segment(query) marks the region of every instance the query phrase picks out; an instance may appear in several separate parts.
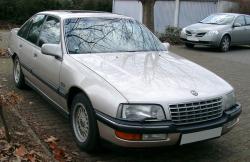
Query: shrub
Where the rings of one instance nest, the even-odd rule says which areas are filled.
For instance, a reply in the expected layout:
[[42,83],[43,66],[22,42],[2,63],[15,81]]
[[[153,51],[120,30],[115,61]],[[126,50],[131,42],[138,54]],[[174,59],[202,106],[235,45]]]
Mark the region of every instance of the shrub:
[[111,11],[112,9],[112,0],[104,0],[106,1],[100,0],[0,0],[0,20],[4,20],[9,22],[18,24],[22,24],[30,17],[36,13],[41,11],[48,10],[68,10],[72,9],[83,10],[96,10]]
[[167,42],[171,44],[181,44],[180,36],[181,28],[168,26],[165,31],[165,33],[160,35],[159,38],[162,42]]

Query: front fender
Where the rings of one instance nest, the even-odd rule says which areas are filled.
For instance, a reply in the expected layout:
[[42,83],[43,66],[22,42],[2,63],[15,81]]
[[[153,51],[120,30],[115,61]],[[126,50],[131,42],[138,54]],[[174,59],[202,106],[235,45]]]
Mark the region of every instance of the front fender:
[[[120,103],[124,103],[128,102],[126,98],[116,89],[111,85],[104,79],[93,71],[87,67],[80,63],[72,57],[70,55],[66,54],[62,63],[62,65],[60,77],[60,82],[64,84],[64,92],[68,93],[71,87],[77,87],[85,92],[88,97],[94,108],[95,109],[110,116],[115,117],[116,117],[118,107]],[[65,108],[67,104],[65,102],[64,106]]]

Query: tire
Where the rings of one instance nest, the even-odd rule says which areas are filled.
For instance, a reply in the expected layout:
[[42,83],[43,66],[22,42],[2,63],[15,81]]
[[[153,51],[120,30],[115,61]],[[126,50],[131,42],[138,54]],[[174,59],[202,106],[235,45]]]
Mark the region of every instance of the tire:
[[231,43],[231,40],[229,36],[227,35],[226,35],[222,37],[219,48],[221,52],[225,52],[229,51]]
[[99,133],[97,125],[97,123],[94,110],[91,104],[83,93],[78,93],[74,98],[72,103],[71,110],[70,119],[71,123],[72,131],[74,135],[74,139],[78,146],[83,150],[88,152],[92,152],[95,151],[99,142]]
[[25,79],[25,78],[22,71],[20,62],[18,57],[17,56],[14,58],[13,65],[13,77],[15,84],[16,87],[20,89],[22,89],[26,88]]
[[194,44],[189,43],[185,43],[185,46],[188,48],[194,48]]

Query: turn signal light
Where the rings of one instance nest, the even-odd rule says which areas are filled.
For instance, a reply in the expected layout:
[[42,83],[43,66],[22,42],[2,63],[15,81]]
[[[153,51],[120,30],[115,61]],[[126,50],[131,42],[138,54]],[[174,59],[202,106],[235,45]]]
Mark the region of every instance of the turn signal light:
[[138,141],[142,140],[142,135],[140,134],[127,133],[119,131],[116,130],[115,132],[116,136],[120,138],[125,140]]

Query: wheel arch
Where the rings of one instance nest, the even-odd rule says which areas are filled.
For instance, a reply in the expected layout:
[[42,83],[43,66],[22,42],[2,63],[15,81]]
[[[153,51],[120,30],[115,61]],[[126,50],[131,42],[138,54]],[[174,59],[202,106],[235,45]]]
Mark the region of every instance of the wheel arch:
[[220,44],[224,36],[229,36],[230,40],[231,41],[232,41],[232,37],[231,37],[230,33],[224,33],[221,38],[220,40]]
[[71,108],[72,102],[75,96],[79,93],[83,93],[84,95],[91,105],[92,105],[91,101],[89,97],[86,92],[82,89],[76,86],[72,86],[69,90],[66,96],[67,102],[68,111],[71,112]]
[[11,54],[11,56],[13,62],[15,58],[19,56],[15,53],[14,52],[12,56]]

